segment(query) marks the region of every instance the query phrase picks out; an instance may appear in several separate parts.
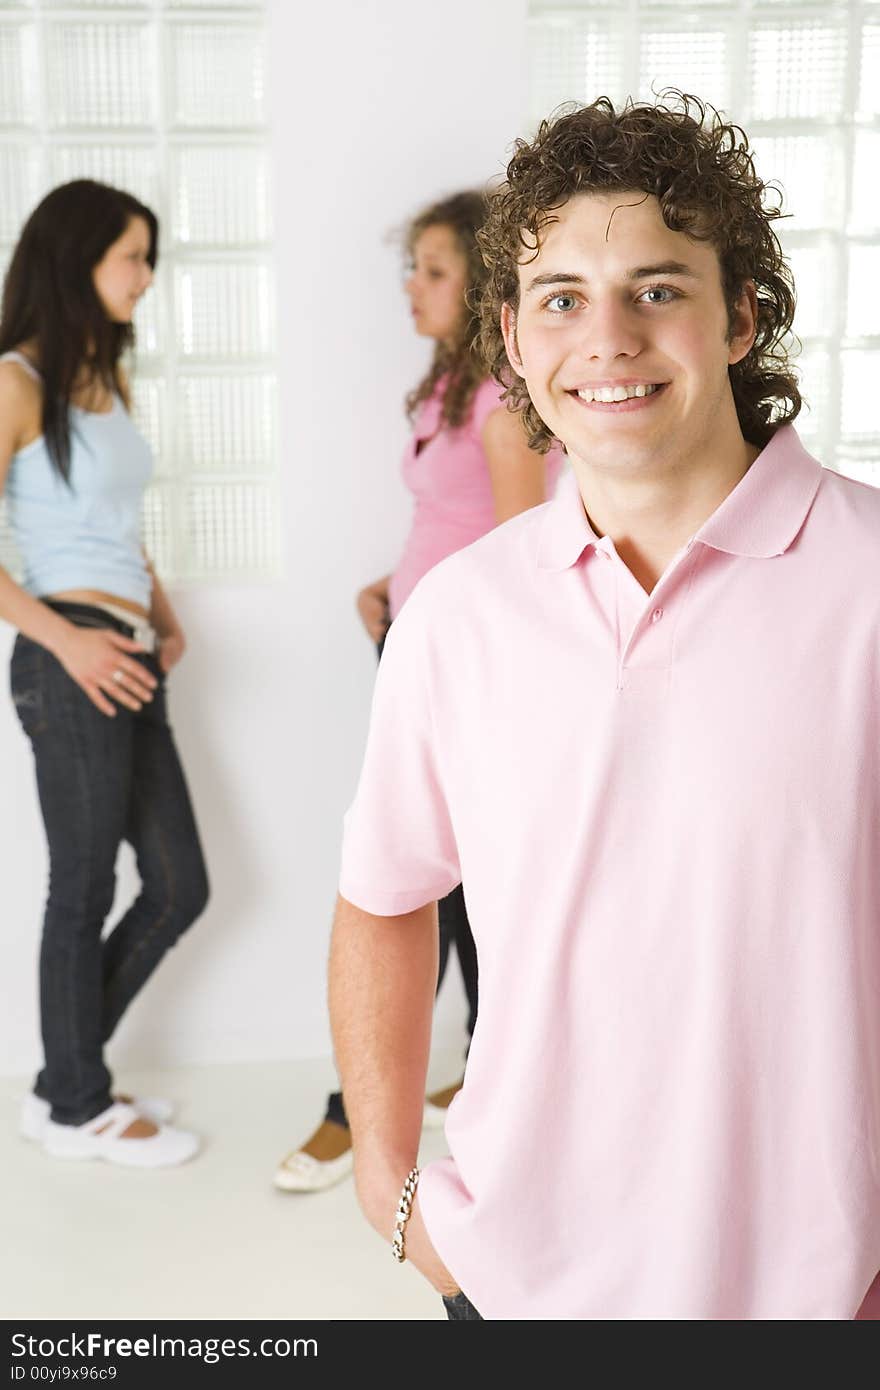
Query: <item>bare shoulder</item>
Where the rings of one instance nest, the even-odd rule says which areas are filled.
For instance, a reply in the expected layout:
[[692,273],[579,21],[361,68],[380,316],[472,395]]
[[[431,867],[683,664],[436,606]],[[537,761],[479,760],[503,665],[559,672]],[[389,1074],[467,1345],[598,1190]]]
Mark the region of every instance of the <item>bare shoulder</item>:
[[0,362],[0,476],[4,475],[11,456],[40,434],[41,428],[42,404],[42,389],[39,381],[19,362],[11,360]]
[[42,399],[42,388],[39,379],[19,361],[11,359],[0,361],[0,388],[3,392],[5,401],[11,401],[17,396],[21,396],[23,400]]
[[483,443],[488,447],[497,446],[508,447],[520,444],[527,448],[527,442],[520,411],[510,411],[505,404],[501,404],[487,415],[482,428]]

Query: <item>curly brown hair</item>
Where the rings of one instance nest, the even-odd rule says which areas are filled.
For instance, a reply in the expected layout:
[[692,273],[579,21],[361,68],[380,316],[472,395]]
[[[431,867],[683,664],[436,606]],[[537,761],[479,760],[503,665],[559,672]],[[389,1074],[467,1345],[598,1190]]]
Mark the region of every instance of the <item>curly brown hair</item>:
[[430,227],[445,226],[453,232],[458,247],[466,260],[466,291],[462,315],[453,345],[438,343],[428,373],[406,398],[407,416],[412,419],[420,404],[431,395],[441,377],[448,373],[449,379],[444,391],[441,419],[453,429],[464,423],[475,391],[488,374],[478,343],[480,328],[479,303],[486,284],[487,272],[476,237],[486,215],[486,198],[483,192],[469,190],[455,194],[433,204],[417,215],[408,226],[404,242],[408,256],[412,256],[418,238]]
[[518,307],[518,267],[524,248],[531,251],[556,211],[577,193],[614,191],[655,194],[667,227],[714,246],[719,257],[723,290],[731,328],[735,304],[747,279],[755,282],[758,302],[756,338],[750,352],[728,370],[740,427],[746,440],[763,448],[780,425],[794,421],[803,403],[790,359],[792,340],[788,340],[795,308],[794,281],[771,222],[782,215],[778,206],[768,205],[765,194],[779,191],[758,177],[745,133],[700,99],[669,88],[655,104],[627,102],[618,111],[606,96],[585,107],[568,105],[541,124],[533,141],[517,140],[504,182],[489,195],[487,216],[478,238],[489,273],[480,306],[482,350],[493,376],[504,386],[510,407],[521,410],[531,447],[545,453],[554,437],[534,409],[525,382],[510,369],[500,328],[500,309],[505,302]]

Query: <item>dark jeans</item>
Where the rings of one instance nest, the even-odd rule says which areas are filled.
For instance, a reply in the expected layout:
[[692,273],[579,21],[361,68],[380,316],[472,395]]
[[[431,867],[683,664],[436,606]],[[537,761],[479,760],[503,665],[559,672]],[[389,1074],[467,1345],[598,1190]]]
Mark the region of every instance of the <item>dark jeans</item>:
[[482,1316],[468,1299],[464,1293],[460,1292],[459,1294],[450,1298],[443,1295],[443,1300],[448,1320],[483,1320]]
[[[472,1037],[477,1017],[478,999],[478,976],[476,948],[468,920],[462,885],[460,883],[449,895],[438,903],[439,935],[439,963],[437,993],[441,987],[447,966],[451,945],[456,947],[465,988],[469,1011],[467,1023],[468,1036]],[[347,1127],[347,1121],[341,1092],[330,1093],[324,1118]],[[380,661],[387,634],[377,643],[377,651]]]
[[[152,699],[137,713],[118,705],[115,718],[102,714],[52,655],[40,645],[19,634],[11,658],[11,690],[20,721],[33,747],[40,804],[48,842],[50,874],[40,957],[40,1003],[45,1064],[34,1087],[37,1095],[50,1101],[54,1121],[81,1125],[111,1104],[111,1077],[103,1059],[103,1048],[123,1014],[168,949],[203,910],[208,896],[207,875],[187,788],[167,718],[165,684],[155,656],[136,656],[160,681]],[[123,838],[134,847],[142,891],[108,937],[102,941],[102,929],[113,902],[117,851]],[[131,629],[94,607],[60,602],[51,605],[79,626],[111,628],[131,636]]]

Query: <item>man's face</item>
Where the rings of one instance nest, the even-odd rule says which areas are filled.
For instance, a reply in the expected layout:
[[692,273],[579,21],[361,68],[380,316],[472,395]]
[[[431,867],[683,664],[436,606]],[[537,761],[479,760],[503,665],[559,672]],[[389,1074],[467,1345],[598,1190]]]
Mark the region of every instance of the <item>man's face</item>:
[[505,305],[501,323],[512,367],[523,375],[539,415],[572,455],[590,467],[633,473],[684,465],[696,454],[718,442],[718,431],[737,429],[727,369],[747,354],[754,335],[754,289],[750,282],[740,305],[731,338],[716,249],[666,227],[654,195],[619,192],[577,195],[555,213],[558,219],[545,230],[537,257],[519,263],[520,301],[517,310]]

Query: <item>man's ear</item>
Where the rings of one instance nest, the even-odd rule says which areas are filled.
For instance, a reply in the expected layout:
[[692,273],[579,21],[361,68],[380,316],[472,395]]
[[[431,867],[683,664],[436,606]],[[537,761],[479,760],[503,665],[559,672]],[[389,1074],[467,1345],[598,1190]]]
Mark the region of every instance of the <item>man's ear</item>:
[[750,279],[745,282],[735,305],[732,325],[729,338],[729,364],[732,365],[744,359],[753,346],[756,337],[758,309],[756,287],[754,281]]
[[513,370],[520,376],[524,376],[523,364],[519,355],[516,332],[516,318],[515,309],[506,301],[501,308],[500,325],[508,359]]

